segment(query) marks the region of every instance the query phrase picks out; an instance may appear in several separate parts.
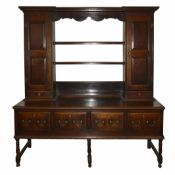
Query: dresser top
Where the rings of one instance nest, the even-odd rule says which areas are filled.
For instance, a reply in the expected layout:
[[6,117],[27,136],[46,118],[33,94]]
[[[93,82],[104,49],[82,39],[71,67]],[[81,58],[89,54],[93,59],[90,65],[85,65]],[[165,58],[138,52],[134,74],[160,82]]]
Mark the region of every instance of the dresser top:
[[93,11],[91,12],[98,11],[141,11],[146,10],[151,11],[155,11],[160,7],[156,6],[130,6],[114,7],[64,7],[48,6],[19,6],[19,7],[22,11],[33,10],[44,10],[49,11],[47,10],[54,11],[83,11],[81,12],[86,11],[90,11],[88,12]]
[[27,101],[23,100],[13,107],[15,109],[19,109],[17,108],[23,109],[21,108],[28,109],[86,109],[84,110],[93,109],[118,109],[151,109],[155,108],[160,109],[164,109],[164,107],[155,99],[152,101],[124,101],[117,98],[59,98],[58,100],[54,101]]

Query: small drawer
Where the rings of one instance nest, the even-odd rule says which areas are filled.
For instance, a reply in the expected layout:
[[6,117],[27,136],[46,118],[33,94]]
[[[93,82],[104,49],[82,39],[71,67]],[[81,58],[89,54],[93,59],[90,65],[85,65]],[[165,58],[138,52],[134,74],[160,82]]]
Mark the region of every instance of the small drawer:
[[124,115],[123,112],[93,112],[92,115],[92,125],[94,129],[108,131],[114,130],[118,130],[123,129],[123,119]]
[[18,128],[17,129],[24,131],[39,131],[48,130],[50,127],[50,113],[48,112],[17,112],[16,115],[16,123]]
[[155,130],[156,132],[156,129],[160,129],[162,127],[161,120],[162,122],[161,115],[161,114],[157,112],[158,113],[154,112],[146,113],[137,112],[139,113],[132,112],[134,113],[130,112],[132,113],[128,113],[128,127],[132,130],[143,130],[143,131],[145,130],[150,131]]
[[58,130],[66,129],[67,130],[73,129],[74,130],[80,130],[86,128],[86,112],[56,112],[55,111],[54,116],[55,129]]
[[126,97],[129,99],[152,99],[153,95],[151,91],[127,91],[126,93]]
[[47,98],[51,98],[52,97],[52,93],[48,91],[30,91],[28,92],[27,93],[27,97],[31,98],[35,98],[34,99],[36,98],[38,99]]

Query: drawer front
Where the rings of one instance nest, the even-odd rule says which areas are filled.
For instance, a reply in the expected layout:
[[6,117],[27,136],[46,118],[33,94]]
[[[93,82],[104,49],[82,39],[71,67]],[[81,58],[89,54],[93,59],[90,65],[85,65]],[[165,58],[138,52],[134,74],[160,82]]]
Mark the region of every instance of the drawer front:
[[153,133],[158,133],[162,128],[162,118],[161,113],[157,112],[144,113],[138,112],[130,112],[132,113],[128,113],[128,126],[131,132],[132,131],[149,132],[149,131]]
[[55,112],[54,115],[54,119],[55,129],[58,130],[62,130],[67,129],[64,131],[69,130],[78,130],[85,129],[86,127],[86,112]]
[[97,130],[111,131],[114,130],[112,131],[123,129],[123,120],[124,116],[123,112],[93,112],[92,115],[92,127]]
[[17,112],[16,115],[16,119],[17,129],[24,131],[39,131],[48,130],[50,127],[50,113],[48,112]]

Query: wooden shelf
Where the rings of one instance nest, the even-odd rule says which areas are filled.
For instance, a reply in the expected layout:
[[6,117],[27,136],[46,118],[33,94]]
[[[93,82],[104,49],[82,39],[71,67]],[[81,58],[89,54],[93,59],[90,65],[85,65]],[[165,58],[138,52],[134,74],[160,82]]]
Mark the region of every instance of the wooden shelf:
[[125,42],[123,41],[116,42],[110,41],[75,41],[77,42],[73,41],[61,41],[59,42],[53,42],[54,45],[83,45],[81,44],[85,45],[88,44],[93,45],[108,44],[125,44]]
[[124,62],[53,62],[54,65],[58,65],[67,64],[107,64],[105,65],[109,64],[112,65],[110,64],[117,65],[123,65],[126,63]]

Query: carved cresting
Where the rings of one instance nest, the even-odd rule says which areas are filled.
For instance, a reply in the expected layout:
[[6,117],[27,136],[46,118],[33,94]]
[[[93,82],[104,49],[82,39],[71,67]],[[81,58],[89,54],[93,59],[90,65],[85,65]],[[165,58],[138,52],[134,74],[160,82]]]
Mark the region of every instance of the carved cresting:
[[74,9],[68,8],[63,9],[65,8],[59,9],[58,7],[54,13],[53,18],[54,22],[55,21],[62,19],[67,18],[73,19],[77,21],[81,21],[86,20],[89,16],[92,20],[96,21],[100,21],[105,19],[112,18],[117,19],[124,22],[125,16],[123,12],[124,11],[116,11],[116,12],[109,8],[109,10],[106,10],[105,13],[101,10],[96,8],[85,8],[77,9],[77,11],[75,7]]

